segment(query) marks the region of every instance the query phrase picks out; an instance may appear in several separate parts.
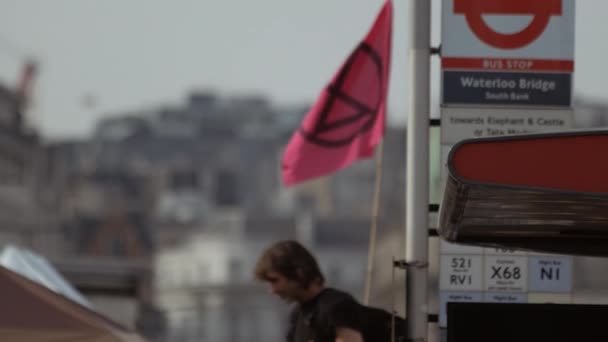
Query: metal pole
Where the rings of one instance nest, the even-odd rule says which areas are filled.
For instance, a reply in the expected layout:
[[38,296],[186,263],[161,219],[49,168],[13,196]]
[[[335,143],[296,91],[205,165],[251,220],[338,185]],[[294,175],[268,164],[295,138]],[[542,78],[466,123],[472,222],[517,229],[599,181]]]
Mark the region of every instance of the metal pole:
[[428,329],[427,307],[428,237],[429,172],[430,63],[430,40],[431,0],[410,0],[409,18],[410,28],[410,45],[408,50],[409,60],[409,101],[407,151],[407,173],[405,247],[405,259],[407,266],[406,296],[408,327],[408,338],[412,341],[426,341]]
[[371,297],[372,283],[374,268],[374,262],[376,245],[380,206],[383,165],[384,142],[380,141],[376,149],[376,164],[373,200],[372,208],[369,245],[367,267],[366,280],[364,292],[364,305],[371,305]]

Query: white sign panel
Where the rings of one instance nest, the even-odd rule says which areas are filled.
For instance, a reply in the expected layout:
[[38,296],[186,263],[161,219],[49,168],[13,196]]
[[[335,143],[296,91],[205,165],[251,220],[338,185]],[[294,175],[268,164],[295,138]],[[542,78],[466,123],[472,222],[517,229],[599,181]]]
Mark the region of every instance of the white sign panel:
[[482,274],[483,256],[479,255],[442,255],[441,257],[440,274],[441,272],[440,287],[441,290],[459,291],[481,291],[483,286],[482,284],[483,280]]
[[529,291],[534,292],[568,293],[572,291],[572,256],[566,256],[556,257],[550,256],[543,257],[529,257],[529,276],[530,280],[529,287]]
[[441,130],[441,144],[446,145],[456,143],[464,139],[473,138],[500,136],[516,134],[537,133],[560,131],[572,127],[574,122],[572,109],[555,109],[551,110],[533,109],[479,108],[446,107],[442,109]]
[[502,256],[485,256],[485,291],[498,292],[526,292],[527,290],[528,277],[527,270],[528,263],[526,257]]
[[[525,1],[503,0],[442,0],[442,57],[478,57],[487,58],[496,57],[501,58],[505,57],[548,60],[563,60],[572,61],[574,57],[574,44],[575,0],[531,0]],[[504,60],[504,65],[495,67],[495,69],[528,70],[534,67],[524,61]],[[496,64],[501,64],[501,59]]]

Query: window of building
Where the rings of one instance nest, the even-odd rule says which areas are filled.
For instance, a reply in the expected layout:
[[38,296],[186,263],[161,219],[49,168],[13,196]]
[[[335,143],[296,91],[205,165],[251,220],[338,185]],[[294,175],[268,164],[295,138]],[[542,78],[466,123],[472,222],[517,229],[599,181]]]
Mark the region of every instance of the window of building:
[[215,191],[215,202],[217,206],[224,207],[232,207],[240,205],[240,200],[238,190],[237,177],[233,171],[225,170],[221,170],[216,174]]
[[194,170],[176,170],[171,173],[169,177],[169,181],[171,189],[177,190],[188,189],[194,189],[199,188],[200,182],[198,173]]

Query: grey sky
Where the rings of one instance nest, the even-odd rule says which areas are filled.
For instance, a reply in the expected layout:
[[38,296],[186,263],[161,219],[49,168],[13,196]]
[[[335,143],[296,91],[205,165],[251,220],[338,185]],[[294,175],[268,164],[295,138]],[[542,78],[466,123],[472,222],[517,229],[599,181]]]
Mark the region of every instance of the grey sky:
[[[0,0],[0,81],[12,85],[17,78],[23,61],[20,57],[27,54],[35,56],[40,61],[40,72],[34,88],[34,119],[47,137],[80,136],[89,133],[95,121],[101,116],[163,105],[179,105],[190,90],[197,89],[215,89],[221,95],[232,95],[252,92],[267,95],[278,104],[297,104],[313,101],[348,53],[368,29],[383,0],[314,0],[300,1],[278,0],[176,0],[172,1],[150,0],[52,0]],[[606,84],[608,69],[605,64],[608,59],[608,25],[603,14],[608,13],[608,0],[577,0],[575,94],[594,99],[608,99]],[[395,14],[393,63],[390,98],[391,120],[403,122],[407,106],[407,0],[394,0]],[[433,42],[439,43],[439,0],[434,0]],[[434,58],[433,88],[435,109],[439,85],[438,60]],[[95,107],[85,106],[85,98],[95,98]]]

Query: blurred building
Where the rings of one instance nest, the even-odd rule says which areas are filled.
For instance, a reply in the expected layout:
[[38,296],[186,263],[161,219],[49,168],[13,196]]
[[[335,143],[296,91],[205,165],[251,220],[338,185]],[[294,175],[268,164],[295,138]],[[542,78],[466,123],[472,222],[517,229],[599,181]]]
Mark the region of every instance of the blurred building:
[[[16,92],[0,85],[0,246],[13,245],[27,247],[48,258],[62,274],[94,304],[94,309],[132,328],[138,316],[140,299],[136,293],[143,293],[144,283],[150,283],[150,267],[140,266],[119,266],[121,272],[115,272],[117,260],[108,259],[105,263],[100,263],[99,258],[109,256],[105,252],[116,246],[116,242],[124,240],[117,231],[110,228],[113,224],[83,224],[80,228],[70,231],[66,225],[72,223],[65,211],[75,211],[74,207],[95,207],[94,195],[90,196],[83,195],[87,190],[92,194],[91,187],[74,186],[74,183],[88,183],[67,173],[60,162],[67,156],[58,146],[47,146],[38,137],[35,131],[25,123],[24,110],[28,84],[22,82]],[[129,289],[118,297],[117,292],[110,293],[109,288]],[[140,279],[132,276],[136,273],[144,274]],[[120,277],[130,280],[121,284]],[[132,239],[138,245],[139,237]],[[81,256],[92,255],[90,260]],[[103,299],[96,301],[95,296]],[[110,200],[105,203],[117,203]],[[78,167],[69,170],[76,171]]]
[[30,246],[38,250],[43,250],[47,255],[55,253],[63,247],[54,209],[52,190],[45,187],[49,180],[49,176],[47,165],[48,160],[45,148],[34,133],[24,127],[19,97],[12,90],[0,85],[0,243]]
[[[196,221],[196,216],[219,207],[232,207],[244,210],[290,213],[304,206],[314,206],[314,212],[325,215],[350,215],[354,213],[368,215],[371,205],[376,165],[373,160],[359,162],[333,176],[289,189],[282,187],[280,179],[280,163],[282,150],[305,113],[302,107],[275,108],[265,98],[252,96],[232,98],[221,98],[211,93],[193,93],[183,107],[169,107],[115,116],[101,121],[96,129],[94,138],[82,159],[94,157],[96,169],[106,169],[144,175],[153,179],[159,219],[175,219],[190,223]],[[403,202],[400,192],[404,183],[405,138],[403,129],[388,128],[384,151],[383,188],[385,215],[393,215]],[[88,164],[81,159],[80,164]]]
[[54,186],[59,194],[57,211],[65,247],[53,261],[68,280],[90,299],[97,310],[131,328],[136,329],[151,341],[162,341],[164,322],[162,315],[153,305],[152,280],[153,270],[154,238],[148,214],[153,208],[153,198],[149,192],[149,181],[145,176],[108,168],[98,168],[94,144],[86,143],[62,143],[52,147],[55,173]]

